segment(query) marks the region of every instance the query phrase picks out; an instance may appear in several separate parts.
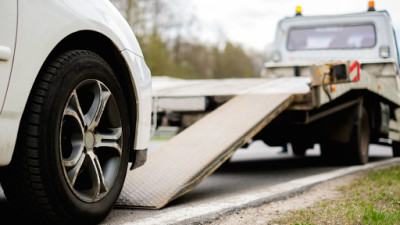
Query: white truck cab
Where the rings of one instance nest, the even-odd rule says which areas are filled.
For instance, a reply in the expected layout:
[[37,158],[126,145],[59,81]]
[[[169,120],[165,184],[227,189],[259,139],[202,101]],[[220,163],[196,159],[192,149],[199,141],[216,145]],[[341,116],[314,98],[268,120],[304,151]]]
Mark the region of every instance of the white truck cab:
[[395,34],[390,17],[387,11],[375,11],[373,1],[371,1],[367,12],[340,15],[318,16],[303,16],[298,6],[296,16],[282,19],[278,24],[272,54],[271,61],[267,62],[261,73],[262,77],[274,79],[284,78],[304,82],[298,78],[308,79],[307,84],[310,89],[309,94],[296,96],[296,101],[290,108],[277,118],[275,123],[268,126],[258,135],[266,144],[282,146],[290,141],[294,154],[299,155],[304,155],[305,151],[316,143],[320,144],[322,156],[339,161],[343,159],[349,159],[354,162],[362,164],[368,162],[368,147],[369,143],[382,144],[383,139],[392,145],[394,156],[400,156],[400,93],[399,56]]
[[[319,61],[335,61],[358,60],[361,64],[380,63],[391,63],[396,71],[391,71],[398,74],[399,66],[399,58],[395,35],[391,20],[387,11],[376,11],[371,9],[367,12],[340,15],[318,16],[303,16],[299,11],[295,17],[288,17],[279,21],[272,53],[271,61],[265,64],[265,68],[297,64],[299,67],[312,64]],[[310,75],[300,69],[297,75],[306,76]],[[268,76],[264,69],[261,76]],[[279,76],[279,74],[270,74],[270,76]]]

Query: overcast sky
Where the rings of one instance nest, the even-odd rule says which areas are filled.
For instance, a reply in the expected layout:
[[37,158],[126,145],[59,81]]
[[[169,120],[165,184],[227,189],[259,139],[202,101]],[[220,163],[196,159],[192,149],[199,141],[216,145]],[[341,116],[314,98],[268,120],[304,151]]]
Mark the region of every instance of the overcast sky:
[[[368,5],[368,0],[262,0],[190,0],[192,4],[192,10],[199,21],[200,26],[197,30],[201,40],[215,43],[219,40],[221,41],[225,38],[246,48],[251,48],[259,51],[263,51],[269,43],[273,42],[277,22],[281,19],[287,16],[294,16],[296,5],[302,6],[303,11],[303,15],[323,15],[342,14],[367,11]],[[387,10],[391,16],[393,24],[399,37],[400,29],[400,0],[375,0],[375,6],[376,10]]]

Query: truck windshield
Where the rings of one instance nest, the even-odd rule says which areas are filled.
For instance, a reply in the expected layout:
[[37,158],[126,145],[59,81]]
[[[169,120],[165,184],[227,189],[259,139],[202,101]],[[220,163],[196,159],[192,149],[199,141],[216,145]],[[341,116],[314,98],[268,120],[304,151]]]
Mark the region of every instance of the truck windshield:
[[288,42],[287,50],[310,50],[333,49],[348,49],[369,48],[374,46],[376,42],[376,38],[375,27],[372,25],[349,25],[347,26],[334,26],[316,27],[298,28],[294,28],[289,31]]

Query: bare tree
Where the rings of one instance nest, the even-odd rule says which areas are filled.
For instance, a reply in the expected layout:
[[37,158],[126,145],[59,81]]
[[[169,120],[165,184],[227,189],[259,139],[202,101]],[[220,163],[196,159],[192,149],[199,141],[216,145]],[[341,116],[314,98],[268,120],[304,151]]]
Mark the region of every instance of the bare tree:
[[177,36],[181,31],[183,29],[190,26],[193,22],[194,18],[190,12],[186,13],[189,4],[187,1],[179,0],[112,0],[131,26],[136,34],[140,36],[144,36],[158,34],[162,33],[165,36]]
[[253,76],[255,68],[257,70],[260,62],[254,63],[260,57],[253,52],[250,58],[240,45],[235,45],[229,42],[221,29],[219,34],[220,39],[216,46],[212,46],[202,43],[194,36],[196,32],[192,32],[197,26],[197,21],[190,7],[190,2],[185,0],[111,0],[117,7],[131,26],[140,42],[147,63],[151,70],[153,75],[166,75],[187,78],[213,78],[246,77]]

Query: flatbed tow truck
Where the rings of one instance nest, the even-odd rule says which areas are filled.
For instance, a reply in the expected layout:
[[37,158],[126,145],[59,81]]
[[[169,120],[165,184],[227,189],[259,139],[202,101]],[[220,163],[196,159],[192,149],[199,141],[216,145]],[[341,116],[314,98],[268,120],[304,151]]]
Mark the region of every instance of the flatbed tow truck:
[[396,39],[389,15],[386,11],[376,11],[371,4],[367,12],[335,16],[302,16],[299,8],[295,17],[285,18],[278,23],[273,53],[273,61],[266,63],[260,78],[227,79],[215,80],[185,80],[167,77],[153,78],[154,112],[159,115],[164,124],[179,125],[183,130],[163,146],[149,154],[146,164],[132,173],[128,174],[123,191],[117,205],[123,207],[162,208],[171,201],[186,193],[192,189],[232,156],[235,151],[255,139],[260,139],[270,146],[283,146],[291,142],[294,154],[304,156],[307,149],[318,143],[321,147],[321,156],[334,162],[343,162],[355,164],[364,164],[368,162],[368,144],[373,143],[392,145],[394,157],[400,156],[400,99],[399,60]]

